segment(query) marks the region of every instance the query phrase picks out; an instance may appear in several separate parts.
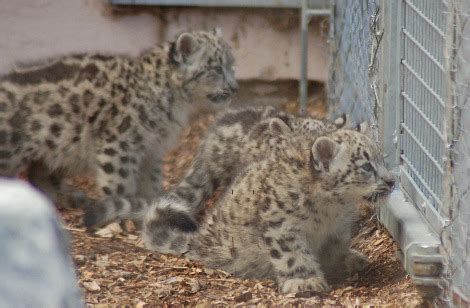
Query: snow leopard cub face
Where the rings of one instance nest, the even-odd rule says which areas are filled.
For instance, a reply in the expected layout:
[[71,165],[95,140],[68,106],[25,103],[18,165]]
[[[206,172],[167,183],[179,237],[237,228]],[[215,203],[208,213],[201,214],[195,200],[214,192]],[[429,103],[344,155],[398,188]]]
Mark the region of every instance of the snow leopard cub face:
[[386,169],[382,151],[377,143],[362,133],[352,130],[340,130],[323,137],[318,138],[315,143],[316,147],[312,148],[313,164],[313,169],[322,173],[323,188],[335,195],[343,195],[345,200],[356,201],[366,200],[374,203],[380,199],[387,197],[394,188],[395,182],[394,175]]
[[234,58],[228,45],[223,39],[219,30],[215,30],[211,32],[202,31],[187,33],[180,35],[176,41],[172,44],[170,53],[174,63],[178,67],[186,89],[191,95],[191,99],[199,103],[209,103],[209,105],[225,105],[229,103],[233,95],[238,90],[238,85],[235,79],[233,67],[234,63]]

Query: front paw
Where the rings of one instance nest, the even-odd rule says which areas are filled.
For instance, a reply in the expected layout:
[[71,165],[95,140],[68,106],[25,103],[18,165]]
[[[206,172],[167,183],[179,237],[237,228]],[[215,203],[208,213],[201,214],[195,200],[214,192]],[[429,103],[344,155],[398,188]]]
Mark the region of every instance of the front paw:
[[312,277],[308,278],[296,278],[288,279],[279,284],[279,289],[281,293],[294,293],[306,291],[312,291],[325,293],[330,291],[331,289],[326,280],[322,277]]
[[84,192],[80,191],[69,191],[68,194],[67,199],[67,203],[68,207],[76,209],[82,209],[86,210],[88,208],[92,207],[96,201],[96,200],[93,199],[87,196]]
[[367,268],[370,264],[370,262],[366,256],[359,252],[351,249],[345,261],[345,264],[347,269],[349,273],[359,272],[362,271]]

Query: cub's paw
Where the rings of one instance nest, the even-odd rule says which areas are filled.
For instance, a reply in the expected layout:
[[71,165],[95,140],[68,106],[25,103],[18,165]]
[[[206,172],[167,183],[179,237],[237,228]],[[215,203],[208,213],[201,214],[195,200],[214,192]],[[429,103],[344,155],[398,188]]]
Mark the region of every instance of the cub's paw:
[[80,209],[85,209],[89,207],[94,204],[97,201],[87,196],[84,192],[80,191],[71,191],[69,192],[68,193],[67,200],[67,204],[69,208]]
[[350,252],[346,258],[345,263],[347,269],[349,273],[353,273],[355,272],[362,271],[367,268],[370,264],[370,262],[366,256],[359,252],[351,249]]
[[331,289],[325,279],[321,277],[311,277],[309,278],[296,278],[288,279],[283,282],[279,285],[279,289],[281,293],[294,293],[308,291],[312,291],[325,293],[330,291]]

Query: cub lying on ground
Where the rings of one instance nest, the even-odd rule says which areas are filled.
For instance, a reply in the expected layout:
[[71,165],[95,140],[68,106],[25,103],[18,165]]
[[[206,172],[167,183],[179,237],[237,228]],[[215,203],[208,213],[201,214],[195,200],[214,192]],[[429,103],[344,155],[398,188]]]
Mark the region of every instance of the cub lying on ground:
[[237,177],[218,202],[209,212],[197,231],[189,232],[185,221],[163,229],[158,218],[165,210],[154,206],[146,218],[144,234],[146,245],[163,253],[184,254],[191,259],[201,261],[208,267],[219,268],[244,278],[268,278],[276,281],[281,292],[288,293],[309,290],[323,292],[330,290],[327,280],[341,279],[353,271],[363,269],[367,264],[366,258],[350,248],[351,235],[351,225],[358,215],[356,204],[362,200],[376,201],[387,196],[394,188],[394,176],[385,168],[381,151],[375,142],[360,132],[340,129],[319,137],[295,133],[282,120],[274,118],[269,121],[272,150],[259,160],[252,162]]

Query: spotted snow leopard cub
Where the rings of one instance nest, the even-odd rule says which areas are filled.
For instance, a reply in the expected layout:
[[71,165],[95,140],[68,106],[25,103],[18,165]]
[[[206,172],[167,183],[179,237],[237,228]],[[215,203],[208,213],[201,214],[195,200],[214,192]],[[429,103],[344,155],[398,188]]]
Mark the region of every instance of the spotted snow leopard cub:
[[[144,238],[147,247],[163,253],[183,254],[191,259],[201,261],[210,268],[219,268],[245,278],[274,279],[283,294],[309,290],[325,292],[330,288],[328,282],[339,280],[353,271],[363,269],[367,264],[367,258],[350,248],[351,236],[351,225],[358,215],[357,203],[365,200],[376,201],[387,196],[394,187],[394,177],[385,167],[381,150],[375,142],[358,131],[340,129],[315,139],[306,134],[280,134],[276,140],[277,148],[261,159],[252,163],[237,176],[233,183],[206,216],[197,231],[192,232],[176,227],[164,230],[146,222]],[[288,126],[282,127],[282,122],[272,118],[270,125],[278,126],[274,131],[290,131]],[[158,221],[149,215],[146,220]],[[155,210],[154,215],[160,214]]]
[[[346,120],[344,116],[331,123],[307,117],[303,117],[287,114],[273,107],[265,107],[261,108],[254,108],[232,109],[219,116],[209,129],[190,167],[182,181],[173,189],[162,197],[153,201],[153,207],[162,212],[158,217],[159,222],[153,222],[163,229],[170,227],[174,224],[184,225],[192,231],[195,227],[194,220],[199,212],[204,208],[205,202],[219,186],[226,187],[243,167],[265,155],[273,147],[272,133],[270,129],[270,119],[275,117],[279,120],[271,122],[271,129],[275,130],[280,128],[278,121],[284,122],[282,127],[286,125],[295,133],[307,133],[312,136],[318,136],[335,130],[345,125]],[[102,225],[116,219],[130,218],[139,219],[144,215],[148,207],[146,200],[120,198],[119,200],[111,200],[98,206],[88,208],[84,218],[85,225],[89,227]]]
[[61,181],[64,176],[87,172],[95,172],[98,189],[106,197],[136,195],[146,199],[155,198],[160,191],[161,170],[161,157],[182,127],[186,125],[189,114],[200,104],[226,107],[237,87],[232,68],[234,60],[229,47],[218,31],[194,31],[179,35],[175,42],[162,44],[135,58],[105,55],[74,55],[56,59],[40,65],[16,70],[0,78],[0,176],[15,176],[22,167],[30,165],[29,177],[32,182],[55,198],[65,195],[75,196],[75,201],[90,201],[83,194],[69,190]]

